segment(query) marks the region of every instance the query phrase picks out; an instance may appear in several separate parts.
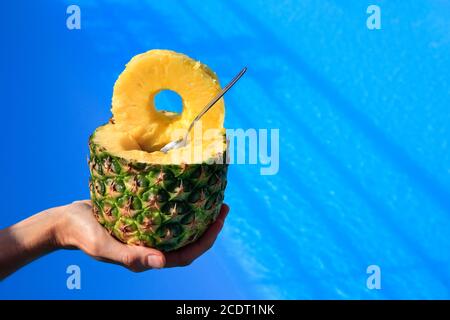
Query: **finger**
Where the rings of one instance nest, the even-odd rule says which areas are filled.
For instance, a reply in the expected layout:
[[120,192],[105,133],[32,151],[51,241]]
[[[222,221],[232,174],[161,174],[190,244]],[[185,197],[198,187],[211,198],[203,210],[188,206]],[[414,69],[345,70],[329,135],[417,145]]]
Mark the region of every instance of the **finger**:
[[212,247],[218,235],[223,227],[224,221],[229,211],[229,207],[226,204],[222,205],[220,213],[216,220],[209,228],[202,237],[195,242],[184,247],[179,250],[172,252],[166,253],[166,267],[185,266],[190,264],[194,260]]
[[79,203],[84,204],[91,205],[91,200],[75,200],[77,201],[73,201],[72,204],[76,204]]
[[224,222],[226,217],[228,214],[230,209],[228,205],[224,203],[221,208],[220,212],[216,220],[222,220],[222,222]]
[[216,239],[218,234],[223,227],[223,223],[219,220],[210,226],[206,233],[199,239],[195,243],[190,244],[185,247],[173,252],[166,253],[166,267],[187,266],[198,257],[210,248]]
[[108,238],[101,246],[96,248],[96,252],[93,254],[98,258],[103,259],[123,265],[133,271],[138,272],[154,268],[158,269],[164,267],[165,263],[166,263],[164,254],[158,250],[142,246],[128,245],[121,243],[107,234]]

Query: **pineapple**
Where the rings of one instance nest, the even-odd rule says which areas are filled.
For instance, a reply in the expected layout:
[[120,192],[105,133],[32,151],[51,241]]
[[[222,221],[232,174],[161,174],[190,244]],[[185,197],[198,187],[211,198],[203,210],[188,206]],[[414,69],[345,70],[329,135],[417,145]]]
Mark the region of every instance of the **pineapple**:
[[[224,103],[221,99],[199,122],[190,134],[189,143],[184,147],[164,153],[159,151],[162,146],[182,136],[190,123],[200,111],[221,89],[216,75],[206,66],[182,54],[167,50],[152,50],[136,56],[130,61],[115,83],[112,101],[112,118],[109,123],[96,129],[89,140],[90,193],[95,217],[112,235],[124,243],[148,246],[164,251],[174,250],[194,241],[215,221],[223,201],[227,175],[225,130],[223,129]],[[183,107],[181,114],[155,110],[154,96],[163,89],[173,90],[182,97]]]

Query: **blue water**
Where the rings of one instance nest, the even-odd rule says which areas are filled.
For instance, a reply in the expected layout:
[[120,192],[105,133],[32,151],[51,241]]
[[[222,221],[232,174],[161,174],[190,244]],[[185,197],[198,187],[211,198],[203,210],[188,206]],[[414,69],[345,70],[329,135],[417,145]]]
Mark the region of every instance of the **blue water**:
[[[118,266],[98,262],[78,251],[59,251],[32,263],[0,283],[0,298],[113,298],[160,299],[182,298],[291,299],[371,299],[450,298],[450,32],[450,1],[375,1],[381,8],[382,30],[369,30],[366,26],[368,1],[237,1],[86,1],[74,1],[9,1],[0,11],[2,49],[0,58],[2,150],[9,150],[9,155],[0,157],[2,172],[1,194],[3,198],[0,223],[2,228],[43,209],[88,197],[87,140],[90,133],[110,117],[110,100],[115,79],[132,56],[153,48],[165,48],[183,52],[208,64],[225,83],[245,64],[250,70],[227,96],[226,128],[280,129],[280,169],[277,175],[261,176],[259,165],[235,165],[230,168],[226,199],[232,210],[215,247],[189,267],[136,274]],[[81,7],[82,30],[66,29],[66,7],[73,2]],[[67,290],[66,285],[66,266],[78,264],[82,272],[82,290]],[[377,264],[381,269],[381,290],[368,290],[366,267]]]

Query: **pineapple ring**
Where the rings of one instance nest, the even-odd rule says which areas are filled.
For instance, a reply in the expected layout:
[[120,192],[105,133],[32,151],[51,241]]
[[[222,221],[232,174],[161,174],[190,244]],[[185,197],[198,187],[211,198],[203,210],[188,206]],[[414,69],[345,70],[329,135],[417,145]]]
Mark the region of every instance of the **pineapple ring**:
[[[186,129],[194,118],[204,107],[221,89],[217,76],[207,66],[184,55],[170,50],[151,50],[131,58],[124,70],[115,83],[112,101],[112,110],[114,122],[119,130],[128,133],[139,145],[145,152],[153,152],[158,150],[167,143],[180,137],[180,130]],[[156,110],[154,103],[154,97],[161,91],[166,89],[172,90],[181,96],[183,108],[181,114],[175,114]],[[203,132],[209,129],[223,129],[224,113],[224,103],[222,98],[201,120]],[[176,131],[179,136],[174,136]]]

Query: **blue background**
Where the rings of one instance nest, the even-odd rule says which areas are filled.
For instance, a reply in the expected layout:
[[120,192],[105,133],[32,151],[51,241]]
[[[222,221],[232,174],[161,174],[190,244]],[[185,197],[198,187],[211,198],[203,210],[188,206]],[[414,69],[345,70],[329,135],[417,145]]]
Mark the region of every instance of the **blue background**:
[[[1,131],[2,205],[0,227],[5,227],[46,208],[88,197],[87,140],[90,133],[108,119],[113,84],[127,61],[134,55],[153,48],[166,48],[185,53],[208,64],[225,83],[245,64],[249,72],[227,96],[226,128],[280,128],[280,172],[273,176],[261,176],[258,165],[231,166],[226,198],[232,209],[215,247],[189,267],[136,274],[118,266],[98,262],[78,251],[59,251],[32,263],[0,283],[0,298],[133,298],[142,299],[203,298],[265,299],[334,298],[369,299],[450,298],[450,78],[450,3],[446,1],[295,1],[211,1],[93,1],[12,1],[2,3],[0,25],[2,48],[0,53]],[[66,289],[66,267],[72,264],[80,265],[82,273],[82,290]],[[66,29],[66,8],[71,3],[81,6],[82,30]],[[367,7],[374,3],[381,7],[382,29],[370,31],[366,28]],[[379,265],[382,272],[382,290],[368,290],[366,268],[373,264]]]

